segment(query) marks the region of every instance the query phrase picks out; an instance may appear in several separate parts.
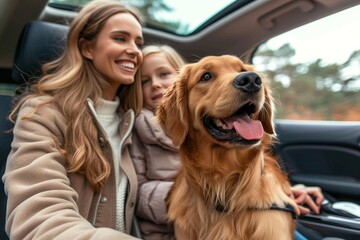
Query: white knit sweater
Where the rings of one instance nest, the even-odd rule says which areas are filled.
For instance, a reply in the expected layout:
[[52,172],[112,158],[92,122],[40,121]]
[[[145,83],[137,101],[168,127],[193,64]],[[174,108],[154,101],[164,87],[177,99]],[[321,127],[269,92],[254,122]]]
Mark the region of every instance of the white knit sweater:
[[116,213],[117,218],[116,220],[117,230],[123,232],[125,231],[124,216],[125,198],[128,181],[126,175],[122,172],[120,167],[121,155],[120,143],[121,141],[119,132],[120,118],[118,114],[117,110],[119,106],[119,97],[115,101],[111,101],[100,99],[99,103],[95,108],[98,120],[108,136],[112,149],[114,162],[115,174],[117,185],[117,215]]

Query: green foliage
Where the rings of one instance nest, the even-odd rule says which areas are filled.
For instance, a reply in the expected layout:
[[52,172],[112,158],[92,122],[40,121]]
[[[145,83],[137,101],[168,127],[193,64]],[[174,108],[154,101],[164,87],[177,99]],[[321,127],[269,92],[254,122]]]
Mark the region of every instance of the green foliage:
[[179,29],[185,29],[189,26],[185,25],[182,25],[180,20],[176,19],[168,20],[162,17],[161,19],[162,13],[170,13],[174,10],[162,0],[125,0],[121,1],[126,5],[134,7],[138,9],[142,14],[145,20],[145,24],[150,25],[153,27],[163,29],[174,32],[178,32]]
[[[270,49],[266,45],[257,52],[256,57],[265,68],[264,73],[270,80],[277,103],[277,118],[292,119],[344,120],[360,120],[360,76],[359,72],[355,71],[351,75],[352,66],[360,64],[360,50],[353,52],[346,62],[343,64],[334,63],[330,64],[324,64],[322,60],[318,59],[309,63],[292,63],[291,59],[296,53],[290,44],[285,44],[277,49]],[[352,77],[344,77],[349,75]]]
[[[184,24],[178,19],[173,19],[169,20],[161,17],[165,13],[170,14],[173,10],[165,1],[161,0],[117,0],[125,5],[133,7],[139,10],[143,16],[145,24],[150,25],[154,28],[158,28],[173,32],[185,32],[190,27],[186,24]],[[49,3],[54,3],[75,6],[82,6],[91,1],[92,0],[49,0]]]

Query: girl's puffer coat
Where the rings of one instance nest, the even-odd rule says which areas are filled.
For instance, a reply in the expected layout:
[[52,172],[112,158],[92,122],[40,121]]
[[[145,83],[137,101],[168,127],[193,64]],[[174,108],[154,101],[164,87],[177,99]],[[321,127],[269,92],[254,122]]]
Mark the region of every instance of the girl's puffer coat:
[[134,162],[135,169],[137,173],[139,185],[138,190],[138,198],[136,210],[136,215],[138,216],[144,239],[148,240],[157,239],[174,239],[173,234],[173,227],[168,222],[166,211],[166,198],[171,187],[174,179],[180,167],[180,162],[177,148],[173,145],[172,141],[163,131],[159,124],[157,123],[153,112],[144,108],[137,118],[135,123],[135,127],[133,135],[133,144],[130,148],[130,153]]

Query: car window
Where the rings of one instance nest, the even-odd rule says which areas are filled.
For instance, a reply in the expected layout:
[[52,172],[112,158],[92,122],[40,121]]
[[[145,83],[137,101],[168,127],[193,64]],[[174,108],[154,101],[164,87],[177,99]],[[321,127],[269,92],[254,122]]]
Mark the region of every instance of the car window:
[[277,112],[276,119],[323,120],[352,121],[360,121],[360,36],[357,30],[360,18],[360,6],[356,6],[278,36],[262,44],[255,53],[253,63],[256,69],[264,73],[267,78],[271,79],[271,83],[277,105]]
[[[136,1],[132,0],[120,0],[124,4],[136,8],[142,13],[146,26],[163,31],[178,35],[191,35],[210,25],[215,21],[229,14],[236,9],[243,7],[254,1],[255,0],[221,0],[223,1],[213,0],[182,1],[174,0],[155,0],[151,1],[141,0]],[[49,0],[49,6],[62,9],[71,10],[77,10],[91,0]]]

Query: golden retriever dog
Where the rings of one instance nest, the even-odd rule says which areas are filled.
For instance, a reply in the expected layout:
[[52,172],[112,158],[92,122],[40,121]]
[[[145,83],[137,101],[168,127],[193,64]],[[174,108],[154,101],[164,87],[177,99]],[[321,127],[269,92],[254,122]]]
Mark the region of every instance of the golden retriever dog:
[[227,55],[222,56],[208,56],[195,63],[186,65],[180,72],[173,86],[169,88],[156,112],[157,118],[164,130],[172,139],[175,145],[179,146],[179,152],[183,167],[176,178],[172,189],[167,199],[168,205],[168,218],[174,223],[176,240],[288,240],[294,238],[295,223],[294,216],[295,202],[290,198],[291,192],[287,177],[280,169],[276,159],[270,155],[270,147],[275,134],[273,123],[273,105],[270,90],[262,78],[255,73],[252,67],[243,63],[238,57]]

